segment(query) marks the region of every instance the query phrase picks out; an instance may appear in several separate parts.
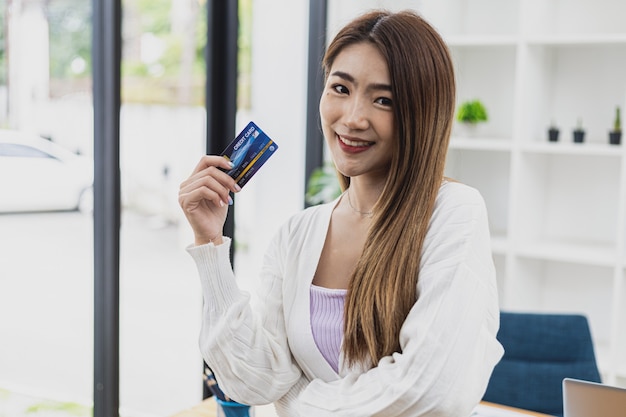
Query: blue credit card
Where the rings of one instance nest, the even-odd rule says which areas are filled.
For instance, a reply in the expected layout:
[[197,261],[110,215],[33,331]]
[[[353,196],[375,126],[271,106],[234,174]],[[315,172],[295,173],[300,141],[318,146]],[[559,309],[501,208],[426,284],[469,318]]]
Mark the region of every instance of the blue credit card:
[[233,168],[227,172],[237,183],[242,188],[260,168],[274,153],[278,149],[278,145],[263,132],[252,120],[227,147],[222,153],[224,157],[233,163]]

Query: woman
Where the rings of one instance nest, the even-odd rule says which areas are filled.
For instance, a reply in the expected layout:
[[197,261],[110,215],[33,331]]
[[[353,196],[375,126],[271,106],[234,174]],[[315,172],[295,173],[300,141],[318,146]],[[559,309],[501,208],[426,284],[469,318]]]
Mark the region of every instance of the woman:
[[248,295],[237,288],[228,255],[230,239],[221,235],[231,193],[240,191],[232,179],[222,171],[229,168],[228,162],[220,156],[204,156],[189,179],[181,184],[179,201],[194,232],[195,244],[187,249],[197,263],[204,295],[204,313],[200,341],[202,353],[222,388],[232,399],[249,404],[275,403],[279,416],[468,416],[481,399],[492,370],[503,352],[496,338],[499,314],[486,211],[481,195],[469,186],[443,179],[444,165],[454,111],[455,88],[452,62],[444,42],[428,23],[412,12],[373,11],[354,20],[338,33],[323,58],[326,82],[320,102],[321,125],[344,191],[335,202],[306,209],[288,221],[271,241],[260,276],[258,299],[253,303]]

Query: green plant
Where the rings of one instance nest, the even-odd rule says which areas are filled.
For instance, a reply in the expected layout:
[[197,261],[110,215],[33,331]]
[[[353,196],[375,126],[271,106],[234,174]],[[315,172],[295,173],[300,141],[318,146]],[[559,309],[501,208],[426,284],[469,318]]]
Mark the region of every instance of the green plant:
[[487,111],[485,107],[481,101],[476,99],[463,102],[459,107],[456,116],[457,120],[461,122],[475,124],[481,122],[488,121],[488,116]]
[[331,201],[338,197],[341,193],[341,189],[339,183],[334,167],[331,163],[326,163],[321,167],[314,169],[309,179],[305,197],[306,202],[311,205],[315,205]]
[[621,124],[621,116],[620,107],[618,106],[617,105],[615,113],[615,117],[613,127],[613,132],[620,132],[622,131]]

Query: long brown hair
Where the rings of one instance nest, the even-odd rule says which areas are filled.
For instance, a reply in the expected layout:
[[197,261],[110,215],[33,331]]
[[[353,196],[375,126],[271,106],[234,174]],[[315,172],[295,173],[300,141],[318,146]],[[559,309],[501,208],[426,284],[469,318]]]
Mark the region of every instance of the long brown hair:
[[[344,313],[344,356],[349,364],[360,363],[374,365],[383,357],[400,351],[399,336],[401,327],[418,296],[417,289],[421,252],[438,191],[441,185],[455,106],[455,85],[453,65],[447,46],[434,28],[416,13],[408,11],[394,13],[381,10],[367,13],[355,19],[339,32],[328,47],[322,64],[327,77],[334,60],[345,47],[360,42],[368,42],[377,47],[387,63],[391,81],[395,131],[397,139],[387,181],[375,207],[376,214],[361,255],[349,284]],[[342,189],[349,187],[349,178],[339,175]]]

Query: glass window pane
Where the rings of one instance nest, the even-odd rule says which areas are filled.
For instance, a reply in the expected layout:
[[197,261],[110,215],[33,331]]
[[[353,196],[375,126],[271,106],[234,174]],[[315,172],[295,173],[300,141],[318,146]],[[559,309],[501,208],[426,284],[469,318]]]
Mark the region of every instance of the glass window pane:
[[160,416],[169,415],[199,403],[202,399],[202,378],[203,364],[198,347],[201,312],[201,296],[194,266],[184,248],[189,240],[181,234],[182,213],[177,204],[178,185],[196,164],[196,159],[204,153],[205,121],[204,98],[204,47],[206,35],[206,13],[202,2],[167,0],[124,0],[121,129],[122,215],[120,275],[120,408],[135,414]]
[[91,416],[93,369],[93,225],[90,200],[93,178],[91,84],[90,76],[91,2],[86,0],[16,1],[0,0],[0,199],[0,359],[0,415],[25,416],[28,410],[56,410],[60,415]]

